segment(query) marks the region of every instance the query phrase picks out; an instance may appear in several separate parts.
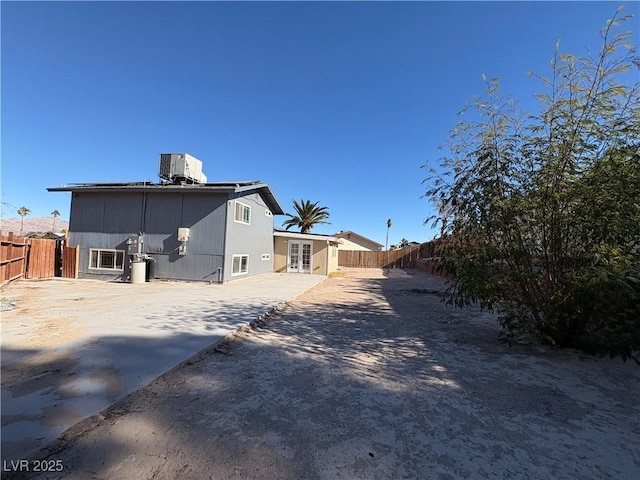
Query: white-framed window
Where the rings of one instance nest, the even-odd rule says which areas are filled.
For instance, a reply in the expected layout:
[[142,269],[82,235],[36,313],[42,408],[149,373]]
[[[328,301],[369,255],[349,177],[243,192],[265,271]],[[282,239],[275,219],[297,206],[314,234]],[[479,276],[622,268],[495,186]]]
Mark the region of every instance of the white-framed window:
[[124,271],[124,263],[125,253],[123,250],[107,249],[90,249],[89,254],[90,257],[89,262],[89,269],[105,270]]
[[235,208],[234,221],[245,224],[250,224],[251,216],[251,207],[236,200],[235,204]]
[[248,270],[249,256],[247,255],[232,255],[232,275],[240,275],[247,274]]
[[268,253],[266,253],[261,255],[261,259],[267,261],[271,259],[271,255]]

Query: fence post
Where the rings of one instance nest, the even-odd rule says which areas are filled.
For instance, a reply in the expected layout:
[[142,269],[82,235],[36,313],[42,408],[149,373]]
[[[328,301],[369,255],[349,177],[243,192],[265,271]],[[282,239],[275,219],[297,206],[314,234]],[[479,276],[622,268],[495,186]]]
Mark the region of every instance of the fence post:
[[75,250],[75,257],[74,274],[74,278],[78,278],[79,265],[79,261],[80,251],[79,245],[76,245]]
[[6,263],[5,272],[5,277],[2,281],[7,281],[11,278],[11,274],[13,262],[13,232],[9,232],[7,239],[8,240],[8,244],[6,247],[7,254],[6,259],[10,261]]

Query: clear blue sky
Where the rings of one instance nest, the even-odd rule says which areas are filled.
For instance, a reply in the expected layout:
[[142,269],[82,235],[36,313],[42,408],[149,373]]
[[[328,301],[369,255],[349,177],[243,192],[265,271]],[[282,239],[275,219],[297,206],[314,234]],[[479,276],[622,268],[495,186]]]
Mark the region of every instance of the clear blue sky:
[[[402,237],[421,242],[434,237],[422,220],[432,212],[429,202],[423,198],[424,163],[439,159],[438,145],[444,144],[463,104],[484,89],[482,74],[501,77],[504,91],[520,99],[530,109],[539,83],[525,75],[529,70],[547,74],[556,39],[561,39],[561,50],[581,55],[599,49],[599,30],[615,12],[617,2],[353,2],[228,2],[108,2],[1,2],[2,39],[2,217],[14,217],[18,206],[30,207],[33,216],[48,216],[56,208],[68,220],[70,194],[46,192],[46,188],[76,182],[157,180],[160,152],[187,152],[202,160],[209,181],[260,180],[269,183],[285,210],[291,211],[291,199],[309,199],[329,208],[332,225],[315,227],[316,234],[351,230],[384,244],[387,218],[393,219],[388,243],[397,243]],[[636,28],[639,2],[627,2],[626,12],[637,16],[627,27]],[[277,227],[286,217],[275,217]]]

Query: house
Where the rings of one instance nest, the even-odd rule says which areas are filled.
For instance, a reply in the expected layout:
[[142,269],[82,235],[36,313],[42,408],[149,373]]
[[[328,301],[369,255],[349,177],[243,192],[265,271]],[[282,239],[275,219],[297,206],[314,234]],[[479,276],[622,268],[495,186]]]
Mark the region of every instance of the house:
[[338,269],[338,246],[339,240],[334,236],[307,233],[307,234],[292,232],[280,229],[274,229],[274,271],[280,272],[328,275]]
[[167,183],[134,182],[130,183],[91,183],[49,188],[49,192],[72,192],[68,244],[80,247],[79,277],[127,280],[131,275],[130,260],[144,257],[155,278],[178,280],[222,282],[273,271],[273,215],[283,215],[284,211],[267,184],[256,181],[223,182],[207,183],[198,161],[186,154],[161,154],[160,175]]
[[382,251],[383,245],[356,233],[352,231],[341,231],[335,234],[336,238],[341,240],[340,250],[357,251]]

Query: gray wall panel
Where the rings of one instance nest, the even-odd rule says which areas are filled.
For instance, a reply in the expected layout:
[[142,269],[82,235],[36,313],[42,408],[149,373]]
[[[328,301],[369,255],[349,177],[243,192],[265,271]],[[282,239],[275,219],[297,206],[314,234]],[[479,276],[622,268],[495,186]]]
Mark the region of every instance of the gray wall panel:
[[155,274],[156,278],[163,279],[215,282],[219,281],[219,272],[222,268],[223,259],[223,255],[206,255],[188,254],[184,256],[180,256],[176,254],[167,255],[165,254],[150,254],[156,261],[156,270]]
[[190,228],[190,238],[187,247],[188,251],[197,254],[208,254],[223,255],[224,251],[225,222],[226,218],[226,196],[217,196],[198,194],[184,196],[182,212],[182,226]]
[[87,192],[73,193],[70,223],[70,230],[81,232],[116,233],[127,232],[132,234],[140,231],[141,221],[142,193],[121,193],[116,195],[112,194]]
[[142,229],[142,217],[143,193],[122,193],[118,195],[106,195],[104,202],[105,209],[104,212],[102,232],[115,234],[125,232],[131,234],[138,234]]
[[72,201],[70,215],[70,231],[93,232],[100,232],[102,228],[104,216],[104,196],[99,194],[86,193],[82,192],[78,193],[73,192],[72,195]]
[[[225,281],[233,280],[244,277],[273,271],[273,217],[265,214],[267,208],[259,194],[250,194],[227,202],[227,239],[225,257]],[[247,275],[232,276],[232,258],[234,254],[249,254],[249,266]],[[251,224],[247,225],[234,221],[235,200],[251,206]],[[262,260],[262,254],[269,254],[269,260]]]
[[[224,267],[224,281],[245,277],[231,277],[232,254],[246,254],[250,255],[248,276],[273,271],[273,217],[265,214],[266,206],[258,193],[241,196],[240,200],[251,207],[251,225],[245,225],[234,221],[234,202],[225,194],[156,192],[146,193],[113,191],[109,192],[79,192],[73,194],[70,225],[70,245],[81,245],[79,272],[83,276],[105,276],[127,279],[129,275],[128,260],[123,273],[89,270],[89,249],[94,248],[126,250],[126,239],[132,236],[136,236],[144,225],[144,251],[155,259],[155,274],[157,278],[199,281],[217,281],[220,270]],[[190,238],[186,245],[186,255],[178,255],[177,231],[180,226],[190,228]],[[269,254],[269,260],[262,260],[262,254]]]

